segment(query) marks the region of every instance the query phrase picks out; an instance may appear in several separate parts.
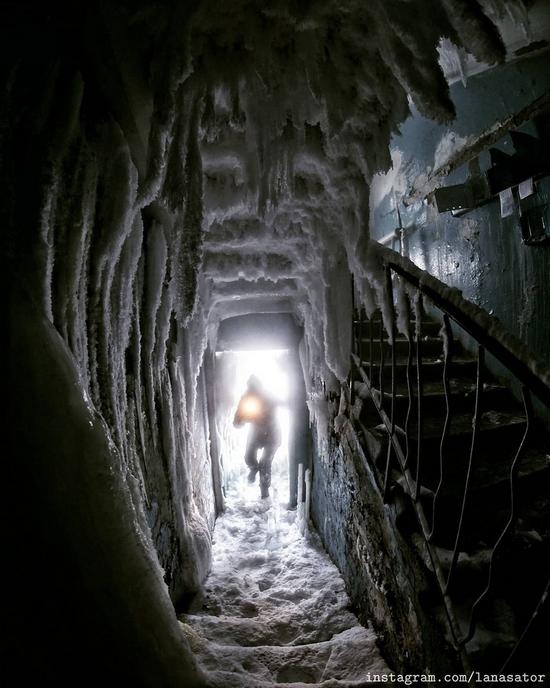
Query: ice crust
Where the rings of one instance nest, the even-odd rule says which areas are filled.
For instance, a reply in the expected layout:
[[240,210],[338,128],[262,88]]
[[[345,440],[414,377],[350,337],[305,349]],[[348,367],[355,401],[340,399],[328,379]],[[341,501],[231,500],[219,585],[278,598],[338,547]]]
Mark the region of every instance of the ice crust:
[[[145,682],[153,675],[157,681],[174,686],[194,684],[197,673],[188,642],[177,623],[154,542],[146,521],[142,488],[116,444],[116,439],[82,387],[74,357],[66,343],[23,287],[10,306],[10,333],[18,345],[12,361],[12,374],[22,381],[21,392],[12,398],[12,405],[24,408],[26,437],[19,437],[19,457],[22,464],[28,464],[43,493],[45,511],[38,516],[52,529],[52,538],[72,549],[71,569],[57,572],[70,590],[72,585],[80,585],[81,609],[85,617],[97,614],[108,635],[110,628],[120,629],[133,644],[135,669],[142,672]],[[39,563],[46,570],[54,566],[46,558]],[[58,647],[50,649],[54,653],[64,654]],[[32,487],[26,485],[27,494],[33,495]],[[43,595],[52,594],[47,588],[43,588]],[[110,603],[104,603],[107,589]],[[59,608],[63,610],[63,600],[58,600]],[[75,460],[75,445],[79,450]]]
[[306,529],[304,537],[300,532],[299,515],[294,511],[287,511],[276,496],[268,500],[258,500],[257,490],[242,487],[232,490],[227,511],[217,520],[213,542],[213,565],[202,595],[194,602],[192,612],[181,617],[185,633],[210,686],[241,687],[318,685],[323,687],[364,685],[365,675],[389,673],[389,669],[377,650],[374,632],[362,626],[351,611],[343,580],[323,549],[315,532]]

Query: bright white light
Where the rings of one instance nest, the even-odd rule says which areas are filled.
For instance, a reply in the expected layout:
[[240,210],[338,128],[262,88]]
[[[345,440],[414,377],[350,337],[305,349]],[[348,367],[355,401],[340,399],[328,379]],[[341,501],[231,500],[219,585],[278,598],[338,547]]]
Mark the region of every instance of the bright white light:
[[230,377],[225,377],[223,384],[230,385],[232,392],[232,402],[225,412],[224,417],[219,418],[219,429],[221,434],[223,465],[226,486],[238,482],[241,489],[247,492],[253,500],[259,496],[258,483],[248,489],[246,482],[248,470],[244,462],[244,456],[249,426],[234,428],[232,424],[234,414],[241,396],[246,392],[248,378],[253,374],[259,379],[266,394],[279,403],[276,413],[282,437],[281,445],[277,451],[272,466],[272,493],[275,500],[277,494],[281,500],[288,500],[288,458],[289,412],[287,404],[289,391],[289,383],[286,367],[287,350],[258,350],[252,351],[224,352],[217,355],[218,361],[224,365],[226,372],[230,371]]
[[254,374],[260,381],[266,393],[278,400],[286,401],[288,394],[288,381],[287,376],[281,365],[281,359],[287,355],[285,350],[262,350],[258,351],[240,351],[230,353],[236,360],[236,385],[235,396],[237,401],[246,389],[247,379]]

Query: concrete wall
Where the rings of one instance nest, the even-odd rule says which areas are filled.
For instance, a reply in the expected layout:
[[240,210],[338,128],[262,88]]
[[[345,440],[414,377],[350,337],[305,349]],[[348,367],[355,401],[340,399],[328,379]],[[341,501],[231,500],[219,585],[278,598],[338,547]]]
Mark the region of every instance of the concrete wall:
[[312,492],[312,516],[329,554],[343,574],[353,606],[362,621],[373,625],[379,637],[381,650],[395,672],[440,673],[451,671],[459,666],[456,655],[446,642],[444,630],[436,605],[436,598],[432,598],[428,571],[421,552],[411,547],[398,529],[398,508],[393,504],[383,504],[380,488],[380,477],[369,467],[352,428],[347,425],[341,434],[330,433],[326,443],[317,435],[317,450],[314,454]]
[[[439,125],[420,116],[414,109],[392,140],[394,167],[387,175],[375,178],[371,191],[371,236],[376,239],[385,236],[399,225],[396,202],[406,231],[405,254],[418,265],[446,283],[463,291],[465,297],[497,316],[510,331],[524,341],[535,354],[550,360],[550,304],[548,278],[550,271],[550,246],[529,246],[522,243],[519,213],[501,219],[498,195],[486,204],[459,217],[453,217],[450,212],[439,213],[433,204],[418,202],[407,206],[403,201],[437,165],[435,159],[444,159],[444,142],[449,152],[463,147],[488,128],[523,109],[550,89],[550,51],[541,54],[509,63],[469,78],[465,87],[460,81],[451,86],[451,95],[457,111],[456,119],[448,126]],[[539,181],[537,194],[529,202],[541,207],[548,232],[550,225],[550,178]],[[539,120],[525,123],[519,130],[541,137],[541,145],[550,146],[547,111]],[[470,173],[467,165],[462,165],[440,182],[445,186],[464,182]],[[509,139],[505,138],[494,145],[505,152],[514,153]],[[488,164],[488,154],[481,152],[479,159],[482,171]]]

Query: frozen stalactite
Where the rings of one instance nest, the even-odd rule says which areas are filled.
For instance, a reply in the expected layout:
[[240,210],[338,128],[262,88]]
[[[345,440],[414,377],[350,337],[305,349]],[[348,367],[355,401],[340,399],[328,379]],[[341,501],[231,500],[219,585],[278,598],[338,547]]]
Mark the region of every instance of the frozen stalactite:
[[410,304],[403,280],[397,276],[393,281],[393,288],[395,300],[396,322],[397,330],[407,338],[411,335],[410,328],[410,323],[411,313]]
[[366,237],[362,237],[356,247],[356,253],[348,254],[350,262],[350,269],[353,273],[359,302],[356,307],[363,306],[369,319],[376,309],[380,309],[384,326],[390,338],[392,337],[392,312],[393,308],[389,301],[386,286],[386,272],[382,261],[379,255],[378,243],[369,241]]
[[112,378],[110,390],[111,402],[114,412],[114,422],[116,429],[116,439],[122,455],[127,462],[132,449],[128,445],[126,429],[128,424],[128,405],[127,382],[128,373],[126,362],[127,351],[130,345],[130,339],[135,313],[134,293],[142,247],[143,233],[143,226],[140,214],[135,216],[132,229],[123,246],[111,288],[110,293],[111,310],[116,312],[116,317],[111,316],[111,327],[109,339],[110,345],[111,373]]
[[180,86],[192,72],[188,50],[189,44],[188,36],[190,7],[184,3],[175,5],[166,11],[167,15],[162,22],[168,22],[164,27],[162,44],[151,66],[151,75],[154,86],[153,112],[150,125],[147,149],[147,165],[146,174],[140,181],[138,204],[140,208],[147,206],[158,198],[166,170],[167,156],[175,121],[177,116],[178,98],[181,91]]
[[450,21],[463,47],[478,60],[487,64],[493,64],[504,61],[506,54],[502,40],[495,26],[484,13],[478,3],[467,0],[441,0],[445,8]]
[[161,303],[162,291],[167,269],[168,253],[168,248],[162,225],[153,222],[148,229],[147,233],[145,259],[144,317],[144,326],[143,337],[145,350],[148,357],[152,356],[156,335],[157,313]]
[[195,136],[195,132],[188,132],[189,118],[189,107],[187,100],[193,99],[193,95],[180,86],[178,99],[179,105],[179,110],[172,123],[171,141],[164,157],[165,163],[164,180],[160,194],[172,212],[177,212],[184,204],[186,197],[185,161],[187,156],[189,135]]
[[197,387],[199,375],[207,345],[207,314],[200,303],[189,321],[187,327],[184,331],[187,345],[184,349],[184,357],[180,362],[183,368],[188,371],[189,377],[189,383],[187,388],[189,415],[193,417],[195,412],[197,396],[198,392]]
[[427,116],[443,121],[447,120],[453,116],[454,108],[450,99],[448,86],[435,57],[435,47],[432,36],[426,35],[425,25],[420,23],[412,28],[409,17],[401,2],[397,8],[395,2],[389,2],[386,7],[378,2],[376,13],[370,15],[373,22],[378,23],[378,32],[386,35],[388,39],[380,44],[381,56],[406,92],[409,92],[420,111]]
[[346,255],[341,247],[331,258],[328,268],[328,286],[325,291],[326,309],[324,316],[324,339],[326,343],[325,355],[328,366],[339,380],[343,380],[347,377],[349,370],[349,356],[352,333],[351,326],[353,316],[352,311],[352,301],[351,282],[347,268]]
[[87,284],[97,197],[97,187],[99,175],[97,160],[86,141],[81,138],[74,159],[75,171],[62,196],[72,200],[66,202],[62,213],[63,223],[60,229],[63,239],[58,235],[57,240],[60,244],[54,268],[52,293],[53,297],[54,323],[68,343],[78,363],[83,386],[89,393],[89,369],[88,360],[89,352],[86,323],[87,319],[88,295]]
[[98,219],[102,220],[99,231],[95,235],[92,241],[92,260],[90,272],[90,285],[92,297],[90,301],[91,315],[89,319],[92,350],[92,395],[95,403],[111,425],[115,425],[113,393],[114,361],[111,349],[112,345],[112,320],[119,317],[116,306],[111,301],[111,287],[116,274],[123,246],[133,227],[135,201],[137,192],[137,172],[131,159],[129,149],[120,129],[113,124],[105,130],[103,139],[104,155],[109,151],[109,164],[105,166],[100,182],[103,192],[98,210]]
[[[345,15],[339,15],[339,7],[326,1],[302,23],[290,12],[269,18],[273,26],[263,25],[277,37],[277,43],[288,48],[278,54],[268,49],[269,40],[259,42],[251,27],[263,22],[262,11],[246,3],[247,14],[240,14],[229,40],[228,36],[235,14],[224,17],[230,23],[223,26],[208,2],[203,4],[194,19],[192,60],[208,61],[210,71],[218,57],[207,53],[207,46],[216,45],[219,55],[231,44],[235,53],[240,49],[239,36],[246,25],[247,50],[255,50],[255,70],[243,69],[250,97],[243,102],[249,136],[258,131],[258,121],[262,121],[264,131],[280,132],[290,108],[293,121],[320,122],[329,138],[345,128],[345,123],[354,120],[366,122],[367,130],[375,122],[377,131],[387,121],[389,131],[406,113],[405,89],[411,91],[425,113],[445,119],[452,113],[447,87],[437,63],[436,47],[440,36],[421,3],[380,3],[372,10],[353,2]],[[502,51],[493,26],[486,19],[476,3],[437,10],[437,17],[444,25],[442,30],[474,46],[477,54],[483,54],[493,63]],[[260,168],[271,143],[265,139],[256,147],[260,152]],[[300,87],[281,90],[280,84],[288,73],[293,74],[293,84]],[[228,70],[228,64],[218,65],[221,79]],[[466,26],[473,37],[460,35],[460,28]],[[339,22],[339,32],[332,31],[331,20]],[[386,72],[380,64],[380,50],[387,67]],[[201,31],[208,33],[208,42],[201,35]],[[342,111],[341,103],[346,103],[346,113]],[[403,103],[395,113],[396,103]],[[363,19],[367,11],[369,21]]]
[[194,102],[189,125],[187,152],[185,160],[185,178],[186,196],[182,218],[180,251],[177,252],[177,262],[175,266],[175,282],[177,298],[182,305],[177,306],[185,323],[194,311],[196,304],[198,274],[202,257],[202,248],[203,236],[202,227],[203,215],[202,192],[202,165],[198,139],[199,99]]
[[43,284],[42,293],[44,296],[44,311],[50,321],[53,321],[53,310],[51,298],[51,287],[55,256],[55,209],[57,198],[57,192],[58,180],[54,178],[46,193],[41,211],[40,223],[41,227],[40,238],[42,244],[43,264]]
[[[38,127],[41,137],[39,142],[44,151],[44,159],[40,161],[42,167],[41,174],[39,233],[36,260],[41,281],[40,292],[45,313],[51,322],[54,318],[52,297],[54,265],[56,260],[56,232],[57,216],[62,210],[62,198],[63,184],[61,164],[70,146],[77,134],[78,122],[83,93],[83,82],[81,76],[71,70],[67,73],[59,64],[50,70],[46,87],[46,105]],[[64,229],[59,226],[58,231]]]
[[465,88],[467,84],[466,62],[468,56],[463,49],[456,46],[453,42],[446,38],[440,41],[438,49],[440,63],[444,72],[450,81],[456,75],[460,80]]

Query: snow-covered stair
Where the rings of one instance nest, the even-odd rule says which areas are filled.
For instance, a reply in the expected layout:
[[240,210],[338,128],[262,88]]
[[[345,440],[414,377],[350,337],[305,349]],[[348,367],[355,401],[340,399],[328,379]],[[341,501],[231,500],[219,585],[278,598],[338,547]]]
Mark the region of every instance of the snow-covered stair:
[[212,686],[260,688],[264,686],[362,686],[368,682],[368,675],[390,673],[377,648],[373,631],[361,625],[349,608],[349,600],[340,574],[328,557],[315,533],[300,534],[295,512],[285,510],[276,500],[258,500],[257,487],[241,496],[233,494],[225,514],[218,519],[214,534],[213,565],[203,593],[197,597],[188,613],[180,617],[184,630],[198,659]]

